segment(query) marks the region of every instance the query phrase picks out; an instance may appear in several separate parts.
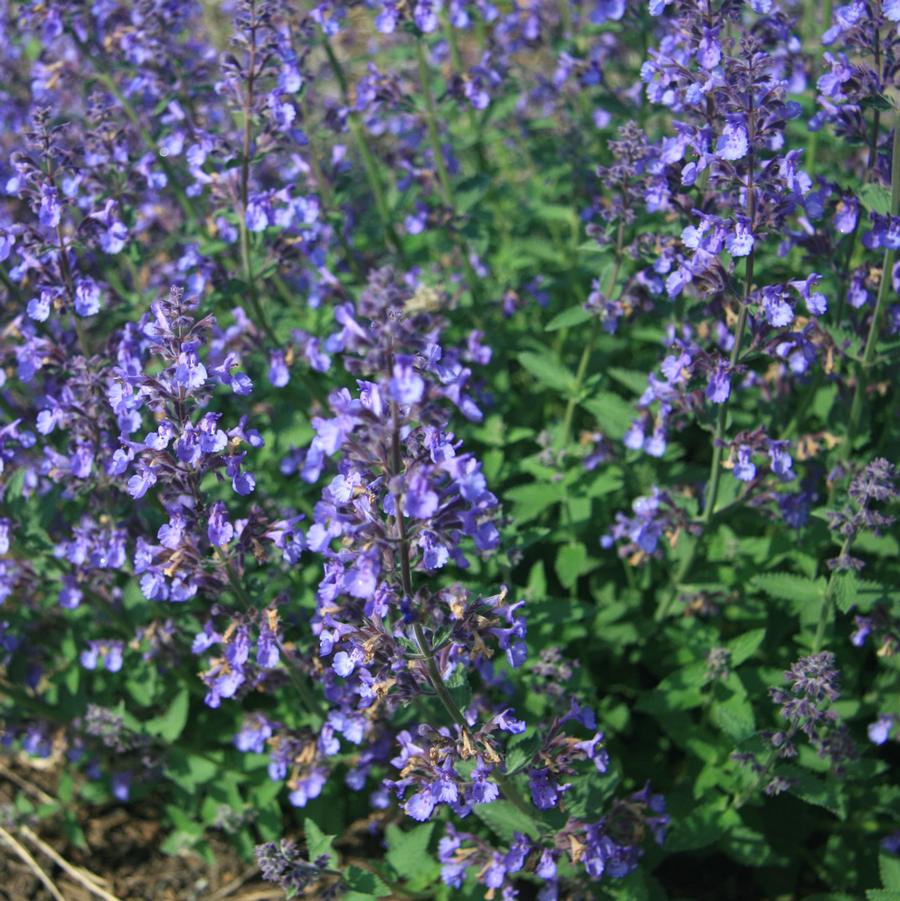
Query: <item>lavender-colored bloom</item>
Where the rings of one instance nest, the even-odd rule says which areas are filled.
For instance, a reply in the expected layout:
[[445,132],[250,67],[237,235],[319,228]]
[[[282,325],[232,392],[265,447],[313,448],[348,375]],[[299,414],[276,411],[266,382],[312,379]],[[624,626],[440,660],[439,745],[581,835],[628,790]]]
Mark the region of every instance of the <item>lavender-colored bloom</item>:
[[436,801],[432,791],[428,790],[419,792],[409,798],[404,805],[405,812],[414,819],[421,822],[427,820],[430,816],[436,804]]
[[215,503],[210,509],[207,530],[208,539],[212,545],[219,547],[224,547],[231,541],[234,533],[234,528],[227,518],[227,511],[224,503],[220,501]]
[[86,317],[94,315],[100,311],[100,288],[93,280],[88,278],[79,280],[75,289],[75,310],[78,315]]
[[718,139],[716,150],[717,155],[726,160],[733,161],[742,159],[747,153],[749,149],[749,141],[745,126],[739,122],[729,122],[724,128]]
[[439,25],[439,21],[438,14],[442,5],[442,0],[418,0],[415,5],[413,11],[413,18],[416,25],[422,32],[429,33],[435,31]]
[[732,472],[735,478],[741,481],[751,481],[756,477],[757,469],[755,465],[752,461],[752,449],[746,446],[740,446],[737,449]]
[[877,720],[869,725],[867,731],[869,739],[873,744],[882,745],[886,743],[889,739],[896,723],[897,718],[893,715],[889,714],[881,714]]
[[714,403],[720,404],[726,402],[730,396],[731,388],[729,371],[727,365],[724,361],[720,361],[717,366],[714,372],[710,375],[706,390],[706,397]]
[[46,228],[56,228],[60,223],[62,209],[56,188],[46,184],[41,187],[40,194],[39,222]]
[[390,383],[391,396],[399,403],[404,404],[417,403],[423,396],[425,384],[422,378],[414,372],[412,365],[412,359],[408,357],[398,358],[393,369],[393,376]]

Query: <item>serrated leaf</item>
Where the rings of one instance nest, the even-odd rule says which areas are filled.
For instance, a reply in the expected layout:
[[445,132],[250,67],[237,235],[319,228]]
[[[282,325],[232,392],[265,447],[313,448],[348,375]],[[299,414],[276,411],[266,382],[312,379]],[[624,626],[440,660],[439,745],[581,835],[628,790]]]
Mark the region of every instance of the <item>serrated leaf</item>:
[[571,327],[587,322],[591,319],[593,314],[582,305],[578,305],[565,310],[553,317],[545,327],[545,331],[551,332]]
[[529,766],[541,745],[541,735],[535,731],[530,733],[523,733],[515,738],[510,744],[505,755],[505,766],[507,775],[512,776]]
[[753,708],[745,695],[736,694],[725,700],[716,702],[712,705],[711,714],[713,722],[737,744],[753,735],[756,730]]
[[326,835],[312,819],[304,818],[304,834],[307,847],[308,861],[314,862],[321,857],[327,857],[329,866],[337,861],[337,857],[333,847],[334,835]]
[[188,754],[176,746],[169,748],[169,766],[166,772],[174,782],[186,791],[193,793],[197,786],[210,781],[216,776],[220,769],[216,762],[208,756],[202,756],[195,754]]
[[[593,498],[601,497],[614,492],[621,488],[623,484],[623,477],[620,470],[614,467],[605,466],[602,471],[598,473],[596,477],[587,487],[585,492],[588,497]],[[583,479],[584,475],[579,478]]]
[[458,707],[462,710],[466,709],[471,701],[472,697],[472,690],[465,669],[461,666],[457,666],[446,680],[446,686]]
[[370,898],[385,897],[391,895],[391,891],[385,883],[375,874],[352,864],[345,870],[344,881],[353,892],[343,897],[351,899],[355,893],[358,898],[365,897]]
[[845,613],[854,608],[862,613],[868,613],[877,602],[887,600],[892,593],[881,583],[860,579],[854,572],[846,572],[835,575],[832,585],[832,592],[835,603],[838,609]]
[[522,833],[536,839],[540,836],[540,831],[534,821],[516,808],[512,803],[504,800],[499,800],[489,804],[481,804],[473,806],[473,813],[493,831],[500,838],[508,842],[512,841],[516,832]]
[[791,794],[812,805],[822,807],[832,812],[842,820],[846,818],[846,802],[841,791],[841,787],[837,781],[832,779],[826,781],[816,776],[812,773],[793,764],[784,764],[777,768],[776,773],[785,777],[790,780],[792,784],[790,790]]
[[735,667],[747,660],[757,649],[764,639],[766,632],[765,627],[747,632],[728,642],[727,646],[730,652],[731,658],[731,665]]
[[891,201],[891,193],[890,189],[882,185],[869,183],[862,186],[857,192],[859,197],[860,201],[867,211],[876,213],[882,215],[888,215],[890,211]]
[[576,380],[574,375],[564,366],[549,356],[530,352],[523,352],[518,355],[518,362],[540,382],[562,393],[572,394],[576,387]]
[[676,820],[670,833],[666,839],[666,850],[670,853],[675,853],[695,850],[706,847],[716,841],[723,832],[723,827],[717,820],[717,814],[705,809],[700,809],[684,817]]
[[773,598],[790,602],[793,608],[798,611],[810,603],[820,601],[824,598],[825,580],[821,579],[814,581],[805,577],[789,573],[764,573],[754,577],[751,582],[751,587],[757,591],[761,591]]
[[437,867],[437,862],[429,853],[428,849],[434,829],[435,823],[429,822],[405,831],[391,823],[387,828],[388,850],[386,856],[388,862],[400,877],[412,881],[430,878]]

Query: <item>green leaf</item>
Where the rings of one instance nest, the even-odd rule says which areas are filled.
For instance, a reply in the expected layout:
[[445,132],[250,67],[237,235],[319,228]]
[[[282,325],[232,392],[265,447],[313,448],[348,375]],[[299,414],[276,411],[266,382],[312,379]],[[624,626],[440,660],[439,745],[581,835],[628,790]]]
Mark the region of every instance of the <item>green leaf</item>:
[[189,754],[174,745],[169,750],[169,762],[167,774],[176,784],[189,793],[193,793],[197,786],[210,781],[220,772],[220,766],[208,756],[202,756],[195,754]]
[[727,646],[731,654],[731,665],[735,668],[752,656],[764,639],[766,632],[765,627],[747,632],[730,641]]
[[593,314],[582,305],[576,305],[554,316],[545,327],[545,331],[551,332],[585,323],[591,319]]
[[612,392],[601,391],[581,403],[593,415],[601,431],[607,436],[616,440],[622,439],[635,417],[635,411],[632,405],[620,396]]
[[363,898],[384,897],[391,895],[391,891],[385,883],[373,873],[356,866],[352,865],[346,869],[344,881],[352,891],[343,898],[359,901]]
[[882,185],[870,183],[863,185],[858,191],[859,200],[868,212],[874,212],[881,215],[888,215],[891,207],[891,194],[890,189]]
[[[623,477],[620,470],[616,467],[612,466],[604,466],[602,471],[598,473],[595,479],[587,486],[586,493],[588,497],[593,498],[601,497],[614,492],[621,488],[623,484]],[[580,478],[584,478],[583,474]]]
[[618,367],[610,367],[607,371],[610,377],[628,390],[636,395],[643,394],[647,386],[647,376],[646,372],[625,369]]
[[446,681],[446,685],[454,701],[462,711],[470,704],[472,697],[472,692],[467,675],[466,671],[463,666],[457,666]]
[[821,579],[814,581],[804,577],[789,573],[766,573],[755,576],[751,582],[751,588],[764,593],[777,600],[784,600],[790,602],[795,610],[799,611],[808,604],[823,600],[825,587],[825,580]]
[[840,611],[845,613],[852,609],[856,609],[862,613],[868,613],[877,602],[887,600],[895,594],[880,583],[861,579],[853,572],[846,572],[835,575],[833,585],[833,596],[837,607]]
[[585,255],[600,255],[608,253],[613,249],[613,244],[600,244],[594,240],[581,243],[577,248],[578,252]]
[[783,764],[776,769],[776,773],[785,777],[790,780],[792,784],[790,790],[791,794],[812,805],[822,807],[837,815],[839,819],[845,820],[847,811],[846,801],[836,780],[831,779],[824,781],[808,771],[792,764]]
[[753,708],[746,695],[735,694],[724,701],[716,702],[712,705],[711,712],[713,722],[727,735],[734,741],[738,743],[752,736],[756,730]]
[[516,486],[508,490],[504,497],[513,503],[513,517],[519,523],[525,523],[537,517],[547,509],[562,500],[565,495],[565,490],[562,485],[555,483],[532,483],[524,485]]
[[576,584],[579,577],[591,568],[587,550],[583,544],[576,543],[563,546],[558,552],[555,563],[555,570],[560,581],[565,588],[572,589]]
[[882,853],[879,856],[879,868],[882,884],[885,889],[900,891],[900,858],[893,855]]
[[708,846],[718,839],[723,831],[722,825],[717,821],[719,815],[703,807],[686,816],[675,820],[671,833],[666,840],[666,850],[670,853],[675,853],[695,850]]
[[334,835],[325,835],[313,819],[305,818],[304,823],[304,834],[307,846],[308,860],[314,862],[321,857],[327,857],[329,862],[325,865],[330,867],[337,862],[337,855],[333,848]]
[[507,775],[512,776],[529,766],[542,743],[540,734],[536,731],[528,733],[522,733],[511,742],[505,756],[505,764]]
[[159,736],[169,743],[175,742],[182,733],[187,722],[189,710],[189,693],[187,688],[183,688],[175,697],[163,715],[147,720],[144,727],[149,734]]
[[516,832],[525,834],[535,839],[539,838],[540,832],[533,820],[508,801],[499,800],[492,803],[474,805],[473,813],[503,840],[512,841]]
[[137,675],[129,677],[126,681],[126,689],[135,702],[142,707],[150,706],[153,702],[155,694],[157,673],[156,669],[150,669],[148,674],[142,678]]
[[429,880],[433,877],[438,866],[437,862],[429,853],[428,849],[434,829],[435,823],[430,822],[405,831],[390,823],[387,828],[388,848],[386,859],[399,876],[410,881]]
[[562,393],[569,394],[574,393],[576,386],[576,380],[574,375],[564,366],[547,355],[528,352],[523,352],[518,355],[518,362],[540,382]]

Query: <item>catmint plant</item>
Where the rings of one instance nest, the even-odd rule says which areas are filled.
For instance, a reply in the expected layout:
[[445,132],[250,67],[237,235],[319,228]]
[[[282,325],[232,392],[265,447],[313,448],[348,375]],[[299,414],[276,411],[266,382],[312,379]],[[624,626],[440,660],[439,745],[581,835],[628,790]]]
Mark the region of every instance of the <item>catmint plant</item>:
[[231,892],[216,876],[240,866],[290,898],[887,897],[900,890],[896,788],[898,601],[896,364],[900,341],[900,154],[897,3],[878,0],[816,5],[783,0],[569,0],[364,2],[101,0],[89,4],[11,0],[0,5],[0,739],[9,779],[3,845],[102,870],[91,884],[124,899],[135,882],[118,871],[112,833],[96,845],[92,817],[155,819],[147,859],[202,860],[212,894]]

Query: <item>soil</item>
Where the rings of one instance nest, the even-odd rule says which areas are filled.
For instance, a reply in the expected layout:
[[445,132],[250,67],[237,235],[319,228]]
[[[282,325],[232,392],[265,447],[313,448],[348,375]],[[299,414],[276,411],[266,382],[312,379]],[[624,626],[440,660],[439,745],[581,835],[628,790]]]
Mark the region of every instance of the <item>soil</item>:
[[[30,822],[24,829],[7,821],[4,809],[22,792],[40,804],[41,798],[54,793],[57,774],[33,767],[27,759],[14,760],[3,756],[0,760],[0,827],[26,850],[67,901],[97,901],[98,896],[81,885],[34,840],[35,835],[69,864],[100,878],[100,886],[121,901],[282,901],[284,894],[279,888],[261,880],[256,866],[241,859],[223,838],[213,835],[208,839],[216,858],[214,867],[195,854],[167,855],[158,848],[165,837],[152,810],[120,805],[76,811],[88,845],[87,851],[69,842],[53,818]],[[0,835],[0,901],[58,901],[33,871]]]

